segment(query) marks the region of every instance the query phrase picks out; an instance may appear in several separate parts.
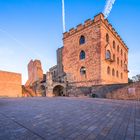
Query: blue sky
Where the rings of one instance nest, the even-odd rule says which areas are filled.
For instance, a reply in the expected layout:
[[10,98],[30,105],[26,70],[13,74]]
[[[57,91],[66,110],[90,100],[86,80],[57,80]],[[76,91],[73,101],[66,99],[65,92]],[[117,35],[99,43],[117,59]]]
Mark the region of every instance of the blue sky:
[[[40,59],[43,67],[44,73],[52,66],[56,64],[56,49],[62,46],[62,19],[61,0],[0,0],[0,70],[12,71],[22,73],[23,84],[27,79],[27,65],[30,59]],[[140,1],[136,0],[116,0],[112,10],[108,18],[110,22],[125,42],[129,48],[129,68],[130,72],[129,75],[130,77],[137,74],[140,74],[140,34],[139,36],[140,28],[139,24],[140,22]],[[106,1],[107,0],[65,0],[66,22],[66,31],[73,27],[83,22],[87,19],[92,18],[97,14],[103,11]]]

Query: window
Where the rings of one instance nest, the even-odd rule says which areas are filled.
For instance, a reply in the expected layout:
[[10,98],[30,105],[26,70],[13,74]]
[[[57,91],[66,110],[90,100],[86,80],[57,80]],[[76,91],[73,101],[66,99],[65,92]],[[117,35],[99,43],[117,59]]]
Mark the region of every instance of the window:
[[112,76],[115,76],[115,71],[116,70],[112,69]]
[[117,49],[118,53],[120,49],[119,45],[118,44]]
[[123,63],[121,59],[121,67],[123,67]]
[[126,53],[124,53],[124,58],[126,61]]
[[86,68],[85,67],[81,67],[80,72],[81,75],[86,75]]
[[121,48],[121,57],[123,54],[123,50]]
[[116,75],[118,78],[119,76],[119,72],[117,70]]
[[119,57],[117,57],[117,63],[119,66]]
[[108,66],[107,70],[107,74],[111,75],[110,74],[110,67]]
[[106,34],[106,42],[109,43],[109,36],[110,35]]
[[116,46],[115,41],[113,41],[113,47],[115,50]]
[[123,79],[123,73],[121,73],[121,79]]
[[80,38],[79,44],[80,42],[80,45],[85,44],[85,38],[86,37],[82,36]]
[[124,70],[127,70],[128,69],[126,64],[124,64]]
[[107,50],[106,53],[106,59],[111,59],[111,54],[109,50]]
[[114,53],[113,56],[113,61],[116,61],[116,58]]
[[80,60],[86,59],[85,58],[86,56],[84,51],[82,50],[80,53]]

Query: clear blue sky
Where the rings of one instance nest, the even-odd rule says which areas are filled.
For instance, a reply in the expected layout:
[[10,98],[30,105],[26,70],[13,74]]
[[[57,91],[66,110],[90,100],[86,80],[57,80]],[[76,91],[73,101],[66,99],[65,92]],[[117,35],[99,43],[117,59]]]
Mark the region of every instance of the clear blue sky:
[[[23,79],[23,84],[27,79],[27,65],[30,59],[40,59],[42,63],[43,67],[44,73],[52,66],[56,64],[56,49],[62,46],[62,19],[61,0],[0,0],[0,70],[12,71],[22,73]],[[140,0],[116,0],[115,4],[108,18],[110,22],[126,43],[129,48],[129,68],[130,72],[129,75],[130,77],[137,74],[140,74],[140,26]],[[93,19],[94,15],[95,15],[103,11],[106,1],[107,0],[65,0],[66,20],[66,29],[68,30],[73,27],[79,24],[84,22],[86,19],[91,18]]]

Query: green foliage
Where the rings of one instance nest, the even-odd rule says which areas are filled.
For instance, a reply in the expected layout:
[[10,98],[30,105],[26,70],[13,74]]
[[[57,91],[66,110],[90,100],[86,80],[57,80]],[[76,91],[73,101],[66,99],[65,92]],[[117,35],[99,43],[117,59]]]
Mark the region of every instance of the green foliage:
[[133,82],[140,82],[140,74],[137,75],[132,77]]

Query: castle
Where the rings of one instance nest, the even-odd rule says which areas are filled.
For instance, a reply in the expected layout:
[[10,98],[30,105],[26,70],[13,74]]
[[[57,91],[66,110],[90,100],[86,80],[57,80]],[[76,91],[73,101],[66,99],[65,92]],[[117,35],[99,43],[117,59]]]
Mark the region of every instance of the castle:
[[37,60],[31,61],[28,65],[28,72],[29,78],[26,84],[26,88],[30,86],[34,89],[38,86],[38,89],[43,89],[43,91],[41,90],[40,94],[45,91],[47,96],[69,96],[73,95],[74,96],[76,92],[80,94],[88,95],[91,91],[91,87],[96,86],[102,85],[106,85],[123,84],[128,83],[128,48],[121,38],[109,22],[105,19],[103,14],[99,14],[94,17],[94,20],[89,19],[85,21],[84,25],[80,24],[75,28],[70,29],[69,32],[65,32],[63,35],[63,47],[57,50],[57,65],[53,67],[49,70],[46,75],[46,80],[44,77],[43,72],[41,66],[41,62]]

